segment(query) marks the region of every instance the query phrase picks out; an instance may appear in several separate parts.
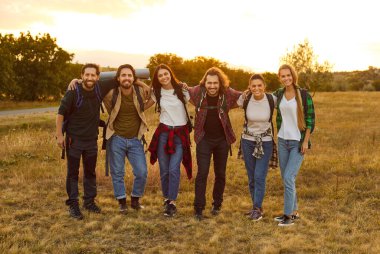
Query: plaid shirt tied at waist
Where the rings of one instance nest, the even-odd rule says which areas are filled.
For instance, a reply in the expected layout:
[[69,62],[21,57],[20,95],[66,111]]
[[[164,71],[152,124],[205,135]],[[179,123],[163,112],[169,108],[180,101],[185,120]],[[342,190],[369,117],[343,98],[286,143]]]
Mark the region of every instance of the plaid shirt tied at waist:
[[160,123],[154,133],[149,146],[148,151],[151,153],[150,158],[150,163],[153,165],[157,161],[158,157],[157,153],[160,134],[164,132],[169,132],[168,142],[166,143],[164,149],[167,154],[171,154],[175,153],[175,149],[174,136],[175,135],[181,139],[183,150],[183,154],[182,163],[185,168],[187,175],[188,179],[192,179],[192,159],[190,147],[191,146],[189,134],[189,131],[186,125],[177,127],[170,127],[162,123]]

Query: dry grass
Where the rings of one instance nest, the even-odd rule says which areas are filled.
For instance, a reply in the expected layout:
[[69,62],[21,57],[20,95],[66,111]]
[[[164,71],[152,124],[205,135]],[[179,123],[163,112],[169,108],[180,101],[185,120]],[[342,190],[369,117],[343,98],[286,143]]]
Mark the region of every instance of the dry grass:
[[7,110],[20,109],[39,108],[49,107],[58,106],[60,102],[54,101],[38,101],[32,102],[24,101],[20,102],[14,101],[0,101],[0,110]]
[[[242,215],[250,206],[246,174],[243,162],[236,159],[237,145],[233,149],[234,157],[229,157],[224,205],[222,213],[216,217],[210,216],[212,173],[209,179],[207,198],[208,206],[205,212],[210,218],[200,222],[194,221],[192,206],[194,195],[194,181],[189,182],[183,173],[178,203],[178,216],[170,220],[162,216],[162,202],[159,180],[158,165],[150,166],[145,196],[142,201],[147,208],[139,213],[130,211],[128,215],[119,215],[113,195],[111,179],[104,176],[103,166],[104,156],[100,155],[98,167],[98,202],[104,210],[100,215],[85,214],[85,220],[79,222],[69,218],[64,202],[66,198],[65,187],[65,162],[59,159],[60,150],[54,144],[54,114],[35,116],[31,120],[20,117],[1,118],[0,133],[0,188],[1,192],[0,217],[0,253],[7,253],[380,253],[380,221],[378,212],[380,208],[380,154],[378,148],[380,144],[380,93],[319,93],[314,97],[317,111],[317,126],[313,140],[313,150],[307,155],[297,180],[301,219],[293,228],[279,228],[272,218],[282,212],[283,190],[279,170],[270,170],[267,180],[267,193],[264,202],[265,218],[258,222],[251,222]],[[234,110],[230,114],[236,133],[240,133],[243,116],[239,110]],[[157,121],[157,116],[149,112],[150,136]],[[127,163],[127,192],[131,190],[132,176],[130,168]]]

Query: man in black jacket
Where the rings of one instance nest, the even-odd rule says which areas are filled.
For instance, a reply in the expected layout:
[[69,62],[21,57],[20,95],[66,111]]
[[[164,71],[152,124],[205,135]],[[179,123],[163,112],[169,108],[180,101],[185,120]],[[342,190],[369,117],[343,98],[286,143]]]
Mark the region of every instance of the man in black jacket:
[[[97,146],[98,130],[101,101],[104,96],[110,89],[110,87],[100,87],[96,84],[99,78],[100,71],[98,65],[94,64],[87,64],[82,67],[81,75],[83,83],[78,85],[78,89],[67,91],[61,102],[56,119],[56,138],[58,146],[66,151],[67,159],[67,171],[66,188],[68,196],[66,203],[69,207],[70,216],[79,219],[83,219],[83,215],[80,210],[78,200],[78,180],[80,161],[82,156],[84,172],[83,182],[84,190],[84,208],[91,212],[100,213],[101,209],[95,204],[94,200],[97,194],[96,178],[96,174],[95,170],[97,158]],[[63,134],[63,128],[66,133],[66,138]]]

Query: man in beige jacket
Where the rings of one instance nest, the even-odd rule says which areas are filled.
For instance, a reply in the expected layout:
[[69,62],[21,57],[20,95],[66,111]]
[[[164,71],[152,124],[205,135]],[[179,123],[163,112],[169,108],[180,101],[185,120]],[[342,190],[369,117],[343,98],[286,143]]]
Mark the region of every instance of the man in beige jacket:
[[127,213],[126,194],[124,179],[125,171],[125,157],[127,157],[131,165],[134,175],[134,179],[131,196],[131,207],[136,210],[143,208],[138,200],[143,196],[146,183],[147,173],[147,166],[143,144],[143,138],[144,134],[147,130],[147,124],[145,115],[143,111],[143,102],[145,99],[143,88],[136,85],[136,76],[134,68],[128,64],[120,65],[117,71],[116,76],[119,86],[113,89],[104,97],[103,102],[110,116],[106,132],[107,146],[107,155],[109,160],[115,197],[119,203],[121,213]]

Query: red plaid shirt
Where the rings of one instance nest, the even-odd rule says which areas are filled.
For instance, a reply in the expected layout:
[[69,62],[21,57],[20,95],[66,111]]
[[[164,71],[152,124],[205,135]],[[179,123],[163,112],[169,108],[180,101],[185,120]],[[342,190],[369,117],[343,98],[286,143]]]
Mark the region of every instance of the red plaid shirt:
[[187,175],[188,179],[192,179],[192,160],[190,146],[191,146],[189,132],[187,126],[177,127],[173,129],[169,129],[167,125],[160,123],[152,137],[148,150],[151,153],[150,158],[150,162],[152,165],[156,162],[158,157],[157,154],[158,145],[159,141],[159,137],[162,132],[169,132],[169,137],[167,143],[164,148],[167,154],[171,154],[175,153],[174,135],[177,135],[181,139],[183,150],[183,154],[182,163],[185,168]]
[[[227,143],[230,145],[236,141],[236,137],[233,131],[231,123],[229,118],[228,111],[236,105],[236,102],[241,94],[242,93],[231,88],[227,88],[225,95],[226,103],[226,112],[219,110],[219,117],[221,121],[224,131],[226,138]],[[196,112],[194,127],[194,139],[197,144],[201,141],[205,134],[204,127],[207,115],[207,109],[199,108],[198,112]],[[197,86],[189,88],[190,97],[196,107],[200,103],[202,95],[201,88],[198,84]],[[204,99],[202,103],[201,107],[207,107],[207,99]],[[221,108],[221,100],[218,100],[217,106]]]

